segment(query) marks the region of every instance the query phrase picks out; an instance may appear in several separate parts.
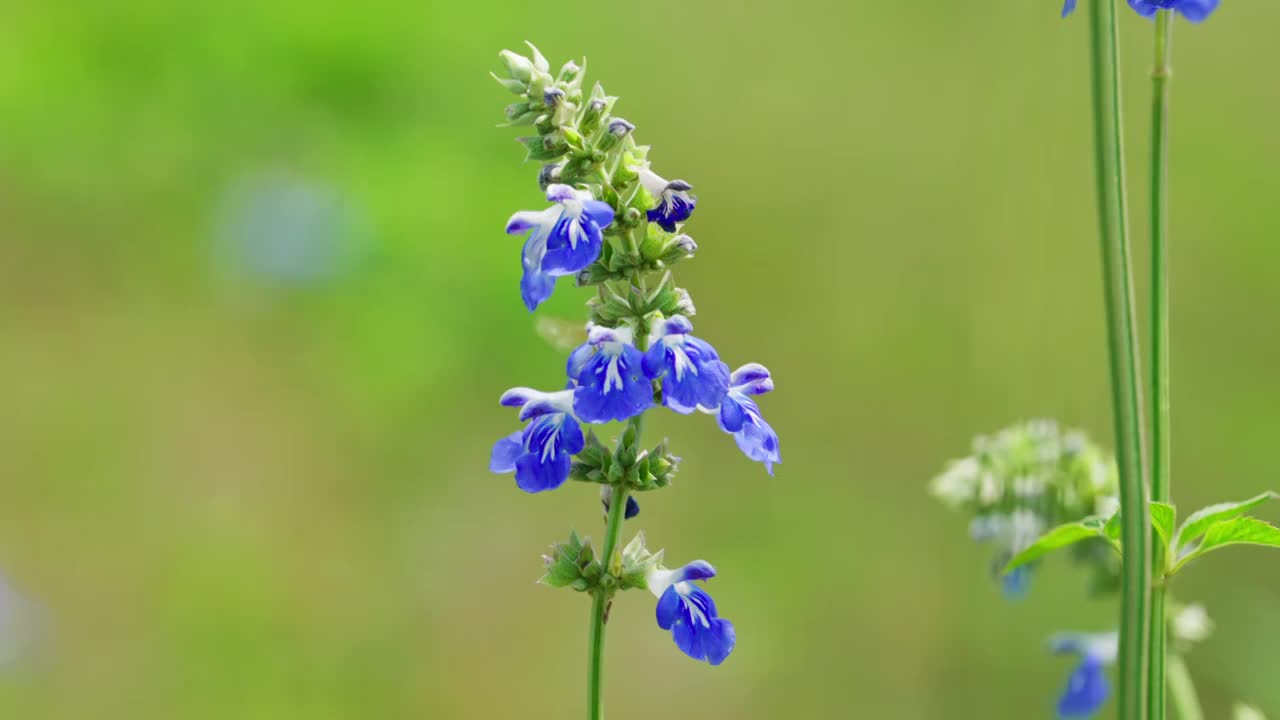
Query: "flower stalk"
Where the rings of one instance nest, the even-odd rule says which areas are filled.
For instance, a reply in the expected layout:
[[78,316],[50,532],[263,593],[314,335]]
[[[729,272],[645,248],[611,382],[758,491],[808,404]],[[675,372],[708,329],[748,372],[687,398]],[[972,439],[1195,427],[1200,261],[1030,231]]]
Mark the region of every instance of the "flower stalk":
[[1151,521],[1148,504],[1134,297],[1127,219],[1115,0],[1095,0],[1090,4],[1091,56],[1097,204],[1102,253],[1114,427],[1119,474],[1123,548],[1121,627],[1119,643],[1119,716],[1124,720],[1147,720],[1147,639],[1150,614]]
[[[1172,31],[1174,12],[1171,8],[1157,11],[1155,19],[1155,64],[1152,72],[1153,92],[1152,106],[1150,207],[1151,255],[1151,298],[1152,466],[1152,501],[1171,503],[1171,406],[1168,223],[1168,175],[1170,99],[1169,88],[1172,72]],[[1159,579],[1152,587],[1149,672],[1149,717],[1153,720],[1164,720],[1166,700],[1166,663],[1165,582]],[[1154,567],[1164,567],[1164,549],[1156,545],[1153,558]]]

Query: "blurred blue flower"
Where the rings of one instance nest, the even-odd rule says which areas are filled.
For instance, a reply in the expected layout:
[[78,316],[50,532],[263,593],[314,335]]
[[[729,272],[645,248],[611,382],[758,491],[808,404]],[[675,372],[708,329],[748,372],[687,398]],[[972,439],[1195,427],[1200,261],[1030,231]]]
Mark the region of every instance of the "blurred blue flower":
[[642,413],[652,405],[653,394],[651,382],[642,371],[643,356],[633,343],[634,332],[629,327],[609,328],[592,324],[588,330],[588,341],[571,353],[567,365],[567,374],[578,383],[573,396],[573,410],[579,418],[590,423],[601,423],[628,419]]
[[500,398],[501,405],[521,408],[520,421],[530,421],[523,431],[512,434],[496,442],[491,452],[490,471],[497,473],[515,472],[517,485],[526,492],[535,493],[555,489],[564,483],[570,473],[572,456],[584,449],[585,439],[579,423],[572,413],[573,390],[547,393],[521,387],[509,390]]
[[1057,704],[1059,718],[1090,718],[1103,708],[1110,695],[1110,685],[1104,670],[1104,666],[1114,663],[1118,650],[1118,638],[1115,632],[1096,634],[1061,633],[1052,637],[1049,643],[1051,651],[1055,654],[1073,654],[1079,656],[1081,662],[1073,669],[1066,686]]
[[1148,18],[1153,17],[1160,9],[1171,9],[1179,13],[1188,20],[1194,23],[1202,22],[1218,7],[1220,0],[1128,0],[1130,6],[1141,15]]
[[676,315],[659,323],[655,329],[650,348],[644,356],[642,365],[646,377],[655,380],[664,378],[662,385],[663,404],[680,414],[689,414],[699,409],[706,411],[717,410],[728,390],[729,378],[728,366],[720,360],[714,348],[704,341],[691,335],[692,325],[684,316]]
[[684,180],[667,181],[651,171],[647,166],[636,166],[631,169],[636,172],[643,187],[658,204],[647,212],[647,219],[658,224],[666,232],[675,232],[677,223],[683,222],[690,217],[696,206],[696,197],[689,194],[692,186]]
[[[1220,0],[1128,0],[1130,7],[1144,17],[1151,18],[1161,9],[1171,9],[1179,13],[1193,23],[1198,23],[1208,18],[1220,3]],[[1065,0],[1061,16],[1066,17],[1076,8],[1077,0]]]
[[646,581],[649,590],[659,599],[656,609],[656,620],[660,628],[670,631],[677,646],[689,657],[715,665],[721,664],[733,650],[736,642],[736,634],[732,622],[719,617],[712,597],[692,581],[705,580],[715,576],[716,571],[708,562],[697,560],[675,570],[666,570],[655,565],[647,574]]
[[578,190],[564,184],[553,184],[547,187],[546,198],[556,204],[542,211],[523,211],[515,213],[505,227],[508,234],[530,233],[523,248],[522,262],[524,271],[521,283],[522,298],[530,312],[551,296],[556,277],[576,273],[593,263],[599,256],[602,244],[602,229],[613,223],[614,213],[608,204],[594,199],[590,191]]
[[740,449],[752,460],[764,463],[769,474],[773,475],[773,465],[781,462],[779,439],[777,434],[763,418],[758,406],[749,396],[762,394],[772,391],[774,386],[769,371],[763,365],[751,363],[741,367],[730,375],[728,390],[720,405],[718,416],[719,425],[724,431],[733,434]]
[[340,195],[332,189],[306,179],[281,175],[247,180],[238,184],[229,195],[218,222],[217,237],[236,266],[275,284],[295,287],[316,284],[334,276],[352,259],[364,239],[355,218]]

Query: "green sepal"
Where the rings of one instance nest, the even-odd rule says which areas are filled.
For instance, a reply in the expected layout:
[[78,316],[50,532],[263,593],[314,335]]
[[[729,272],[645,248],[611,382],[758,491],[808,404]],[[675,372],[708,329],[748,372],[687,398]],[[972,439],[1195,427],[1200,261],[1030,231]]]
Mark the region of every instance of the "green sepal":
[[569,587],[578,591],[585,591],[597,584],[601,573],[601,568],[589,539],[581,538],[575,531],[571,531],[567,542],[552,545],[550,554],[543,557],[546,572],[537,582],[553,587]]
[[638,589],[647,589],[647,576],[650,570],[659,565],[663,555],[662,550],[655,554],[649,552],[646,547],[644,534],[641,530],[635,537],[622,551],[619,584],[619,590]]

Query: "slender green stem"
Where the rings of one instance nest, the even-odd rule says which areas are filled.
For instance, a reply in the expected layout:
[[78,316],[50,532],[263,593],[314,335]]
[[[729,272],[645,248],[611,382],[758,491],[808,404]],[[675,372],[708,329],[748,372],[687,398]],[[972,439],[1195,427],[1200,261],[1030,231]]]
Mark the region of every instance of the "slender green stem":
[[1203,712],[1194,683],[1181,655],[1175,653],[1168,656],[1167,677],[1171,700],[1179,720],[1203,720]]
[[[1152,460],[1151,494],[1154,501],[1170,502],[1171,454],[1170,414],[1171,410],[1168,227],[1168,174],[1170,97],[1169,86],[1172,70],[1172,30],[1174,15],[1173,10],[1159,10],[1155,21],[1155,61],[1152,74],[1153,86],[1151,143],[1151,306]],[[1158,582],[1153,585],[1150,636],[1149,704],[1151,720],[1164,720],[1166,696],[1165,685],[1166,640],[1165,595],[1164,582]],[[1155,567],[1163,567],[1165,548],[1157,548],[1154,557]]]
[[[603,720],[603,665],[605,626],[613,589],[601,589],[594,591],[589,639],[588,720]],[[618,545],[624,520],[629,489],[624,486],[614,486],[609,508],[604,545],[601,557],[607,573],[612,566],[612,558]],[[638,435],[640,423],[635,423]]]
[[1090,7],[1097,204],[1102,252],[1114,427],[1116,439],[1123,524],[1121,537],[1124,549],[1120,644],[1119,717],[1123,720],[1146,720],[1146,642],[1150,597],[1150,553],[1151,528],[1147,495],[1141,397],[1131,263],[1127,224],[1115,0],[1094,0]]

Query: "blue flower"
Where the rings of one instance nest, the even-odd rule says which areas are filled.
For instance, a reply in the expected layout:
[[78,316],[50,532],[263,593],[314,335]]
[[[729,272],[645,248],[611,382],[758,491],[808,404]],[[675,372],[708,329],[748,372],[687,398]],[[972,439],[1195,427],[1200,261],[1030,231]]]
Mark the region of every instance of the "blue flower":
[[740,449],[752,460],[764,463],[769,473],[773,475],[773,465],[781,461],[778,435],[763,418],[757,404],[749,396],[762,394],[772,391],[774,386],[769,371],[762,365],[751,363],[741,367],[730,376],[729,388],[720,406],[718,417],[719,425],[724,431],[733,434]]
[[646,213],[649,222],[655,222],[667,232],[674,232],[677,224],[685,221],[690,217],[696,206],[696,198],[687,192],[693,188],[690,184],[682,180],[667,181],[654,173],[646,166],[638,166],[630,168],[636,172],[643,187],[656,201],[657,205]]
[[[1151,18],[1161,9],[1171,9],[1181,14],[1188,20],[1194,23],[1203,22],[1218,6],[1221,0],[1128,0],[1130,7],[1144,17]],[[1064,18],[1076,8],[1077,0],[1065,0],[1062,12]]]
[[1153,17],[1159,9],[1171,9],[1181,14],[1188,20],[1194,23],[1202,22],[1218,7],[1220,0],[1128,0],[1130,6],[1141,15],[1148,18]]
[[1110,685],[1103,668],[1115,661],[1118,648],[1118,639],[1116,633],[1091,634],[1063,633],[1050,638],[1050,649],[1055,654],[1076,654],[1082,659],[1073,670],[1057,705],[1059,718],[1089,718],[1103,708],[1110,694]]
[[659,323],[655,329],[650,348],[644,356],[642,365],[646,377],[655,380],[663,378],[663,404],[680,414],[689,414],[699,409],[709,411],[718,409],[729,387],[729,369],[709,344],[691,335],[692,325],[684,316],[676,315]]
[[579,418],[590,423],[603,423],[616,420],[626,420],[643,412],[651,406],[653,397],[652,385],[642,372],[643,355],[633,346],[633,332],[629,327],[612,328],[593,325],[588,328],[588,341],[571,353],[567,365],[567,373],[578,385],[573,394],[573,410]]
[[514,388],[505,392],[500,401],[502,405],[521,408],[520,419],[530,421],[523,431],[512,434],[498,441],[491,450],[490,471],[497,473],[515,472],[517,485],[526,492],[535,493],[555,489],[564,483],[570,472],[572,456],[583,449],[585,441],[579,422],[572,413],[572,391],[568,390],[552,393],[546,393],[526,388]]
[[541,211],[525,211],[514,213],[506,227],[507,234],[518,234],[531,231],[523,249],[523,275],[521,283],[522,298],[531,312],[552,294],[556,277],[573,274],[592,264],[599,256],[602,244],[602,229],[613,223],[614,213],[608,204],[594,199],[590,191],[578,190],[564,184],[553,184],[547,187],[546,198],[558,204]]
[[705,580],[715,576],[716,571],[708,562],[698,560],[676,570],[665,570],[656,565],[647,573],[646,582],[649,590],[659,599],[656,609],[656,619],[660,628],[671,631],[675,644],[689,657],[715,665],[721,664],[733,650],[736,642],[736,633],[732,623],[718,616],[714,600],[700,587],[692,583],[696,580]]

